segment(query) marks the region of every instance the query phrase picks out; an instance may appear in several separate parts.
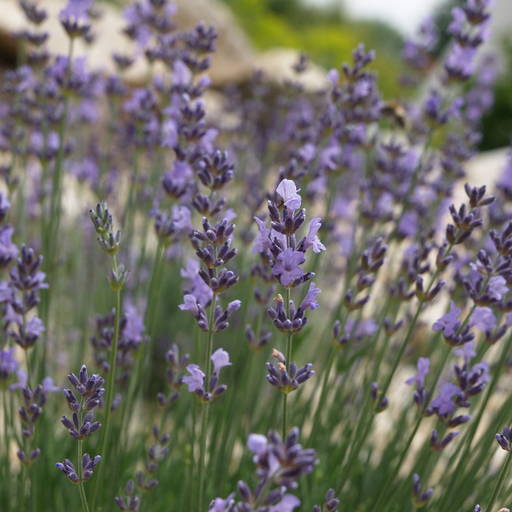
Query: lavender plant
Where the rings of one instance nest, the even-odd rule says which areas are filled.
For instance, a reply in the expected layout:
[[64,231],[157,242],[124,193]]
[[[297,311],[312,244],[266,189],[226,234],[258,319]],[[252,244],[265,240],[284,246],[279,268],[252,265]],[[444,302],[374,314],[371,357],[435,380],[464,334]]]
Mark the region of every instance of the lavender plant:
[[[274,84],[259,71],[245,83],[213,87],[208,75],[215,62],[217,32],[212,26],[180,27],[171,0],[136,0],[123,10],[127,45],[112,55],[112,72],[94,69],[78,49],[93,47],[102,5],[91,0],[68,0],[57,15],[68,44],[62,55],[50,54],[45,21],[52,16],[41,1],[19,0],[28,27],[17,35],[21,57],[15,69],[3,70],[0,91],[0,307],[3,335],[0,342],[0,501],[2,510],[151,510],[233,512],[352,511],[495,511],[511,505],[511,464],[512,237],[512,151],[496,181],[470,183],[465,166],[478,150],[481,119],[490,106],[499,62],[478,52],[489,33],[490,1],[465,0],[451,12],[446,55],[435,57],[440,29],[427,19],[416,37],[404,43],[401,97],[384,98],[372,66],[380,54],[359,44],[348,63],[326,73],[323,87],[312,93],[303,82],[310,61],[301,54],[287,84]],[[70,415],[56,395],[66,378],[72,387],[63,389]],[[146,69],[139,83],[129,79],[130,70]]]

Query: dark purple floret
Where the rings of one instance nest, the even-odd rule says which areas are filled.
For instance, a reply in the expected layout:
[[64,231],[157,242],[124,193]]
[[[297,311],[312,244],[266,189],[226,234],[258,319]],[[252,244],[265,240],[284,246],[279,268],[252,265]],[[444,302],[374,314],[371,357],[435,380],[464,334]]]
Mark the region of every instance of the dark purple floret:
[[375,407],[375,412],[379,413],[387,409],[389,405],[389,400],[386,396],[382,397],[379,391],[379,386],[377,382],[373,382],[370,386],[370,394]]
[[90,34],[91,24],[90,26],[89,12],[92,8],[93,4],[93,0],[68,0],[67,5],[59,12],[59,20],[70,38],[76,38],[81,37],[86,39]]
[[329,489],[325,495],[323,507],[319,505],[315,505],[313,508],[313,512],[338,512],[338,508],[340,501],[336,496],[334,489]]
[[274,348],[272,355],[278,361],[275,367],[273,363],[267,362],[266,367],[268,372],[266,376],[267,381],[273,386],[277,388],[282,392],[286,394],[297,389],[300,385],[313,376],[315,373],[312,369],[313,364],[309,363],[298,369],[295,363],[287,363],[283,354]]
[[20,0],[19,4],[22,9],[24,14],[28,21],[35,25],[39,25],[45,21],[47,17],[47,11],[39,7],[38,4],[29,0]]
[[496,439],[501,448],[506,451],[512,452],[512,427],[506,426],[500,433],[496,434]]
[[421,481],[419,475],[415,473],[412,478],[412,491],[414,504],[418,507],[421,507],[426,505],[432,496],[434,492],[432,488],[422,492],[421,485]]
[[86,452],[82,457],[81,466],[82,478],[79,477],[74,465],[69,459],[66,459],[62,462],[55,463],[56,468],[64,473],[71,482],[77,484],[89,480],[92,476],[95,468],[101,460],[101,456],[98,455],[93,458]]
[[431,432],[430,444],[433,449],[437,451],[442,451],[450,444],[453,439],[459,435],[459,431],[454,431],[450,432],[443,438],[441,438],[437,430],[435,429]]
[[94,409],[103,405],[103,397],[105,390],[103,386],[104,382],[103,378],[95,374],[89,375],[85,364],[81,368],[78,376],[72,373],[67,376],[75,391],[68,389],[63,390],[69,407],[72,412],[71,420],[65,416],[61,417],[61,423],[68,429],[68,433],[77,440],[81,440],[89,436],[95,432],[101,427],[100,423],[94,420]]
[[124,491],[124,496],[116,496],[114,500],[116,504],[120,510],[127,510],[133,512],[140,512],[140,497],[135,494],[135,483],[133,480],[129,480],[126,485]]

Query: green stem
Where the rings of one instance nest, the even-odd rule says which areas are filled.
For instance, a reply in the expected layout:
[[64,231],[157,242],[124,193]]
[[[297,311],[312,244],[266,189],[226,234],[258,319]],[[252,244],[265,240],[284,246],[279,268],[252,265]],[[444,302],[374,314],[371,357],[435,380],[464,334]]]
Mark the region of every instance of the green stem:
[[512,454],[507,452],[507,458],[502,468],[497,482],[490,500],[489,505],[486,512],[492,512],[494,504],[498,495],[500,491],[506,476],[512,459]]
[[[512,345],[512,336],[510,336],[504,345],[499,360],[498,365],[493,374],[494,375],[488,388],[485,396],[479,407],[477,417],[472,421],[470,429],[464,440],[464,443],[459,444],[459,447],[453,460],[455,461],[457,454],[462,452],[448,486],[449,489],[455,489],[455,485],[458,484],[458,479],[461,475],[463,467],[467,467],[469,457],[474,453],[473,446],[473,441],[489,401],[493,394],[499,380],[499,378],[506,363],[509,352]],[[444,510],[444,505],[451,505],[451,495],[445,494],[440,503],[439,509]]]
[[200,450],[199,473],[199,506],[198,510],[204,510],[205,481],[206,465],[206,449],[207,433],[209,410],[209,404],[207,403],[202,406],[201,421],[201,429]]
[[10,497],[9,498],[10,488],[10,444],[9,440],[8,403],[8,391],[4,388],[3,395],[3,435],[4,439],[5,459],[3,466],[5,473],[5,477],[4,477],[6,497],[7,508],[9,507]]
[[[102,463],[99,468],[98,474],[96,478],[92,506],[94,511],[99,487],[102,477],[103,470],[106,460],[108,463],[109,440],[111,425],[112,410],[112,405],[114,394],[116,371],[117,355],[120,332],[121,310],[121,288],[115,291],[116,299],[116,306],[114,330],[114,337],[111,349],[109,363],[109,371],[107,387],[107,392],[105,406],[105,425],[103,431],[102,449],[101,454],[103,458]],[[113,257],[113,271],[117,274],[118,268],[115,254]]]
[[315,439],[315,435],[319,426],[320,422],[320,416],[322,413],[327,395],[327,391],[329,378],[335,358],[335,349],[332,344],[329,349],[329,354],[328,359],[327,366],[324,370],[324,375],[323,375],[321,391],[318,406],[313,413],[313,424],[309,438],[308,445],[311,444],[311,440]]
[[80,480],[79,485],[79,490],[80,496],[83,512],[89,512],[89,508],[86,496],[82,478],[82,440],[78,440],[77,445],[77,465],[78,475]]
[[[288,414],[287,407],[288,403],[287,398],[288,394],[286,391],[283,395],[283,401],[282,424],[282,436],[283,442],[286,437],[287,431],[287,424]],[[288,371],[292,362],[293,336],[292,332],[288,332],[287,336],[286,349],[286,365]],[[291,291],[290,288],[286,288],[286,305],[287,318],[289,318],[290,310]]]
[[[43,261],[44,267],[50,287],[41,294],[41,314],[43,323],[46,327],[42,345],[41,372],[41,377],[46,375],[47,355],[47,350],[49,331],[49,321],[51,301],[51,297],[56,286],[56,274],[54,273],[57,236],[60,223],[62,199],[62,173],[69,106],[69,95],[64,90],[63,109],[62,118],[59,127],[59,145],[52,177],[52,188],[50,198],[50,202],[47,222],[43,221],[44,232],[42,237],[43,253],[45,258]],[[74,39],[70,37],[68,49],[68,67],[66,73],[66,81],[70,78],[74,45]]]
[[[204,404],[202,413],[201,430],[200,450],[199,473],[199,506],[198,510],[204,510],[205,481],[206,467],[206,453],[207,435],[208,421],[210,402]],[[206,375],[205,386],[208,391],[211,377],[211,356],[213,351],[214,321],[216,298],[216,294],[214,293],[210,307],[208,323],[208,336],[205,363]]]

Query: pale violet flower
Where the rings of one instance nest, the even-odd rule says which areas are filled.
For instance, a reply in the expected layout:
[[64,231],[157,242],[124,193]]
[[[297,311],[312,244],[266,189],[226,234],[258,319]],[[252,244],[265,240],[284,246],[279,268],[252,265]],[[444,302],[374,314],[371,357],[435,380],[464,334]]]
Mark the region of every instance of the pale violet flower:
[[285,494],[280,502],[275,505],[271,506],[268,510],[270,512],[293,512],[294,509],[299,506],[301,502],[296,496],[289,494]]
[[484,332],[490,331],[496,327],[497,323],[496,319],[491,309],[487,307],[477,307],[471,316],[470,323],[471,326],[476,328],[481,331]]
[[247,445],[248,449],[254,453],[258,455],[262,454],[266,450],[268,443],[266,436],[259,434],[250,434],[248,438]]
[[205,375],[203,371],[195,364],[187,365],[186,370],[191,374],[183,377],[183,383],[187,385],[189,392],[194,392],[198,390],[202,390],[203,388]]
[[506,280],[501,276],[497,276],[490,278],[488,285],[488,291],[491,297],[496,300],[501,300],[508,291],[508,287],[506,284]]
[[301,196],[297,193],[297,189],[295,183],[291,180],[283,179],[279,184],[276,190],[277,194],[281,197],[286,207],[292,210],[300,209],[301,203]]
[[415,376],[408,379],[404,382],[408,385],[416,384],[417,389],[421,389],[424,387],[426,375],[429,373],[430,367],[430,360],[424,357],[418,358],[417,367],[417,373]]
[[475,346],[476,344],[474,340],[473,340],[466,343],[460,348],[454,350],[454,354],[458,356],[463,357],[466,363],[468,363],[472,358],[476,356]]
[[327,249],[322,243],[319,238],[317,234],[322,224],[322,220],[318,217],[311,219],[309,226],[308,233],[305,239],[304,249],[311,247],[314,253],[319,253]]
[[185,296],[184,294],[184,303],[178,306],[180,310],[185,311],[189,311],[193,314],[195,315],[199,312],[198,306],[198,302],[195,296],[190,294],[186,294]]
[[316,300],[317,295],[322,291],[318,288],[317,288],[314,282],[311,282],[307,293],[305,297],[300,306],[301,310],[305,311],[308,308],[312,310],[316,309],[320,306]]
[[432,329],[435,331],[442,331],[445,336],[449,337],[455,334],[458,329],[460,325],[459,317],[461,313],[461,309],[457,308],[454,302],[452,300],[450,307],[450,311],[444,315],[433,324]]
[[221,348],[219,348],[212,354],[211,359],[212,363],[214,367],[214,371],[217,375],[221,369],[226,366],[230,366],[232,364],[229,359],[229,355],[227,351],[226,351]]

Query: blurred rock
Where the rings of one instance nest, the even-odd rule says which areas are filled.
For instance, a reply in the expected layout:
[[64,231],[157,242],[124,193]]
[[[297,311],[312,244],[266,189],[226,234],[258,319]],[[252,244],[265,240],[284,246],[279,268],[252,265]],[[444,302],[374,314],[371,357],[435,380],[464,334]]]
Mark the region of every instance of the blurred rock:
[[[201,21],[214,25],[219,34],[217,45],[218,49],[214,56],[210,76],[215,83],[224,83],[251,74],[254,52],[246,36],[238,26],[230,10],[217,0],[174,0],[178,8],[175,20],[180,29],[191,28]],[[102,16],[94,25],[95,42],[89,46],[78,40],[75,49],[75,56],[87,55],[92,67],[109,71],[115,71],[110,57],[114,51],[127,53],[134,49],[133,44],[123,35],[122,30],[125,25],[121,10],[115,7],[101,4],[100,9]],[[27,24],[16,0],[2,0],[0,23],[0,52],[11,61],[13,52],[13,34],[25,28]],[[58,13],[65,3],[65,0],[45,0],[42,4],[49,13],[48,20],[41,26],[50,33],[49,50],[53,53],[65,53],[68,45],[68,39],[58,20]],[[128,73],[127,78],[134,81],[142,81],[146,75],[147,69],[142,61]]]
[[[218,0],[175,0],[177,11],[175,18],[177,26],[181,29],[191,28],[201,21],[215,26],[219,34],[217,45],[209,75],[215,85],[244,82],[250,80],[255,70],[260,69],[264,72],[267,79],[280,84],[289,79],[294,78],[292,67],[297,60],[299,53],[294,50],[279,48],[257,55],[229,9]],[[75,56],[87,55],[92,67],[110,72],[115,70],[111,57],[113,52],[129,53],[134,50],[134,45],[123,35],[122,30],[125,25],[121,10],[116,7],[102,4],[100,8],[102,15],[94,24],[95,42],[91,45],[87,45],[82,41],[77,41],[75,47]],[[3,0],[0,21],[0,54],[3,58],[4,65],[12,66],[15,62],[16,48],[13,34],[28,26],[16,0]],[[66,53],[68,39],[58,20],[58,14],[65,2],[64,0],[46,0],[42,3],[49,13],[49,18],[41,27],[50,32],[49,49],[53,54]],[[315,90],[326,85],[325,72],[319,67],[311,64],[306,72],[302,74],[300,80],[307,90]],[[142,58],[125,74],[128,80],[135,83],[142,82],[147,75],[148,68]]]
[[300,53],[296,50],[285,48],[276,48],[267,51],[256,56],[254,60],[254,69],[262,70],[267,78],[279,84],[292,80],[298,81],[303,85],[306,90],[311,91],[319,90],[325,88],[328,84],[326,71],[324,69],[312,62],[308,62],[306,70],[298,76],[293,70],[293,66],[297,63]]

